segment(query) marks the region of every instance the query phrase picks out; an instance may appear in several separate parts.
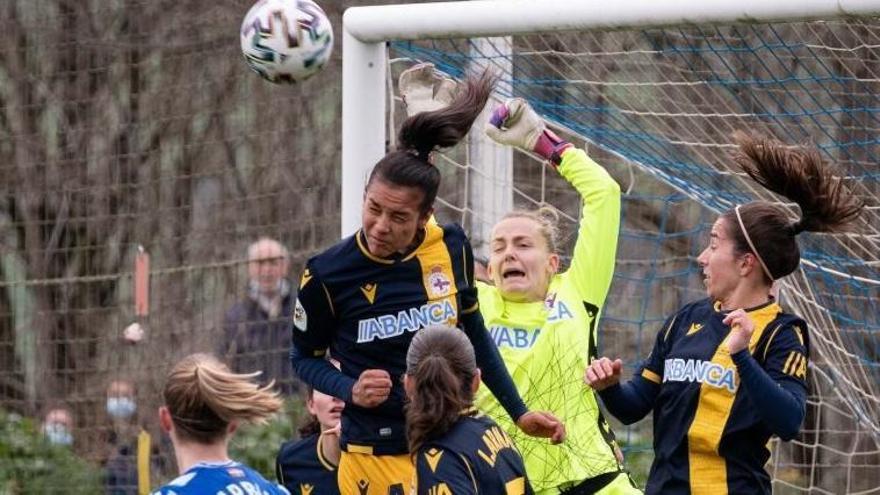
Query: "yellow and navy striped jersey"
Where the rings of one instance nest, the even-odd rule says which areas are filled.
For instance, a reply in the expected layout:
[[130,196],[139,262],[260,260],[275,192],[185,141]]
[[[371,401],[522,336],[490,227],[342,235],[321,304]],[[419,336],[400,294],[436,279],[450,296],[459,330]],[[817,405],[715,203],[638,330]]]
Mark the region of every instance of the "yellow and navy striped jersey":
[[276,473],[277,481],[283,485],[292,495],[335,495],[340,493],[337,481],[337,466],[323,455],[321,447],[321,436],[317,433],[298,440],[286,442],[280,448],[276,461]]
[[507,433],[487,416],[462,416],[442,438],[429,440],[417,451],[415,460],[416,472],[416,495],[469,495],[474,494],[524,495],[533,493],[527,478],[522,458]]
[[[705,299],[687,305],[669,319],[659,333],[653,350],[639,372],[640,376],[660,386],[653,408],[654,459],[645,493],[690,493],[699,494],[770,493],[770,479],[763,467],[770,456],[766,445],[772,434],[770,427],[760,417],[746,390],[742,389],[737,367],[727,348],[726,340],[731,330],[722,321],[726,315],[717,303]],[[761,368],[776,384],[803,397],[806,393],[806,377],[809,345],[806,325],[802,319],[783,312],[779,304],[772,300],[766,304],[746,311],[756,325],[747,350]]]
[[[473,267],[472,253],[464,231],[457,225],[442,226],[430,221],[426,226],[422,243],[409,253],[385,259],[376,257],[367,250],[361,231],[308,261],[301,279],[298,300],[295,306],[293,335],[294,351],[314,357],[323,355],[328,348],[333,358],[339,361],[342,373],[353,381],[335,390],[320,390],[345,400],[347,405],[342,414],[342,446],[346,451],[378,454],[402,454],[408,451],[405,436],[403,376],[407,350],[415,331],[433,325],[457,325],[461,315],[478,311],[476,291],[470,283]],[[362,408],[350,402],[350,388],[364,370],[383,369],[389,372],[393,385],[389,399],[375,408]]]

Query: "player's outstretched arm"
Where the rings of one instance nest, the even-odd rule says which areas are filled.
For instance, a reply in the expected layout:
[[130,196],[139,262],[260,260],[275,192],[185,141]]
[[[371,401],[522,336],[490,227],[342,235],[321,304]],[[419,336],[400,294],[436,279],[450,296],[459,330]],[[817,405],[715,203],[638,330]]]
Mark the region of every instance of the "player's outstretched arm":
[[578,234],[569,274],[582,299],[599,308],[603,305],[613,276],[620,219],[620,188],[606,170],[587,156],[584,151],[578,149],[549,130],[541,117],[522,98],[514,98],[496,107],[486,129],[487,135],[498,143],[513,146],[542,156],[576,189],[583,199],[583,207]]
[[619,358],[613,361],[606,357],[602,357],[593,361],[586,370],[584,379],[585,383],[598,392],[608,411],[625,424],[632,424],[644,418],[653,408],[655,401],[660,389],[659,385],[644,377],[640,374],[624,384],[620,384],[620,376],[622,368],[622,362]]

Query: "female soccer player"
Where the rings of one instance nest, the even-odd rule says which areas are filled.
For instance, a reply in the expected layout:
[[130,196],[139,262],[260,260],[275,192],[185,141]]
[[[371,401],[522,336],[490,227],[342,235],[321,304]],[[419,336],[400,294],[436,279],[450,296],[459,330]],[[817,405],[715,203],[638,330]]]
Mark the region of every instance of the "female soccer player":
[[457,495],[496,494],[521,495],[533,493],[527,479],[522,458],[508,435],[493,421],[486,416],[478,415],[473,407],[473,399],[480,382],[480,371],[477,367],[473,348],[465,335],[458,329],[440,326],[422,330],[413,339],[406,357],[406,371],[404,385],[409,402],[406,407],[406,420],[409,448],[416,464],[415,495],[453,494]]
[[487,326],[519,390],[530,408],[552,411],[565,423],[568,435],[565,445],[554,446],[518,434],[488,394],[482,394],[477,406],[487,412],[514,437],[524,457],[531,482],[538,493],[640,493],[623,470],[622,459],[610,428],[599,410],[595,393],[584,393],[582,371],[596,354],[596,324],[612,280],[620,218],[620,188],[603,167],[547,129],[541,118],[521,99],[513,99],[496,109],[487,129],[489,136],[500,143],[535,152],[546,159],[580,194],[583,204],[577,240],[569,269],[560,274],[556,242],[555,219],[542,211],[513,211],[493,227],[488,268],[493,285],[478,283],[480,306]]
[[[483,324],[473,283],[473,255],[465,234],[459,225],[440,226],[430,220],[441,174],[431,162],[431,154],[436,148],[452,146],[465,136],[490,95],[493,80],[485,77],[468,79],[447,108],[419,113],[405,120],[399,132],[399,149],[389,152],[372,170],[364,195],[362,230],[306,262],[295,307],[291,359],[299,378],[317,390],[342,399],[347,404],[342,414],[341,455],[338,474],[340,492],[346,495],[403,495],[412,478],[413,467],[407,448],[401,379],[405,369],[405,353],[415,332],[432,324],[461,325],[475,347],[485,382],[520,428],[530,434],[561,440],[565,429],[554,417],[543,413],[528,412]],[[328,348],[341,365],[341,372],[322,358]]]
[[739,151],[735,161],[759,184],[797,203],[803,216],[793,222],[782,209],[762,200],[738,206],[722,214],[713,225],[708,246],[698,258],[709,298],[688,304],[669,318],[658,334],[654,348],[632,381],[619,385],[621,361],[601,357],[586,370],[585,381],[598,391],[609,411],[626,424],[638,421],[653,409],[655,457],[647,484],[646,493],[771,493],[771,481],[764,467],[769,455],[766,445],[772,434],[788,441],[796,436],[804,417],[809,336],[803,319],[785,312],[771,294],[772,282],[793,272],[801,260],[796,237],[802,231],[830,232],[857,218],[863,206],[848,192],[830,167],[825,166],[816,150],[789,147],[771,140],[736,134]]
[[345,404],[340,400],[308,387],[306,406],[311,416],[310,421],[299,429],[300,439],[283,443],[276,460],[276,477],[293,495],[317,495],[322,494],[333,495],[339,493],[336,473],[340,455],[339,439],[341,413]]
[[282,402],[277,393],[270,390],[271,385],[262,388],[251,380],[260,373],[235,374],[211,355],[194,354],[185,358],[173,367],[167,378],[163,393],[164,404],[159,410],[160,427],[170,435],[181,475],[156,491],[153,495],[183,495],[213,493],[243,493],[288,494],[287,490],[266,480],[256,472],[242,464],[231,460],[228,455],[228,444],[240,422],[260,423],[281,408]]

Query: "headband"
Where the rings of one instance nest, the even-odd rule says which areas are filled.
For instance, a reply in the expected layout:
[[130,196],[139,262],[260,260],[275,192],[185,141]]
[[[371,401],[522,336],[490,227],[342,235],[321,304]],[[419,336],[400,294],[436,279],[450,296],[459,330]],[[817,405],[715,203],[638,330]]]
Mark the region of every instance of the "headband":
[[739,224],[740,228],[744,235],[746,241],[751,250],[754,254],[758,260],[764,272],[771,280],[775,280],[771,273],[752,242],[746,229],[744,224],[739,210],[741,205],[737,205],[735,208],[735,214]]

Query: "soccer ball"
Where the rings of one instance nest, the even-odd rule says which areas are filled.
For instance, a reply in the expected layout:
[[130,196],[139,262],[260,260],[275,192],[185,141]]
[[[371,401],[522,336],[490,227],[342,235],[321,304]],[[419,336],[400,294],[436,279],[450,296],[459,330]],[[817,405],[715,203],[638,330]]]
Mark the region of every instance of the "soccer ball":
[[331,24],[322,9],[311,0],[259,0],[248,12],[243,20],[240,33],[241,47],[244,57],[250,68],[269,81],[276,83],[293,83],[305,80],[319,71],[328,61],[332,51],[333,37]]

